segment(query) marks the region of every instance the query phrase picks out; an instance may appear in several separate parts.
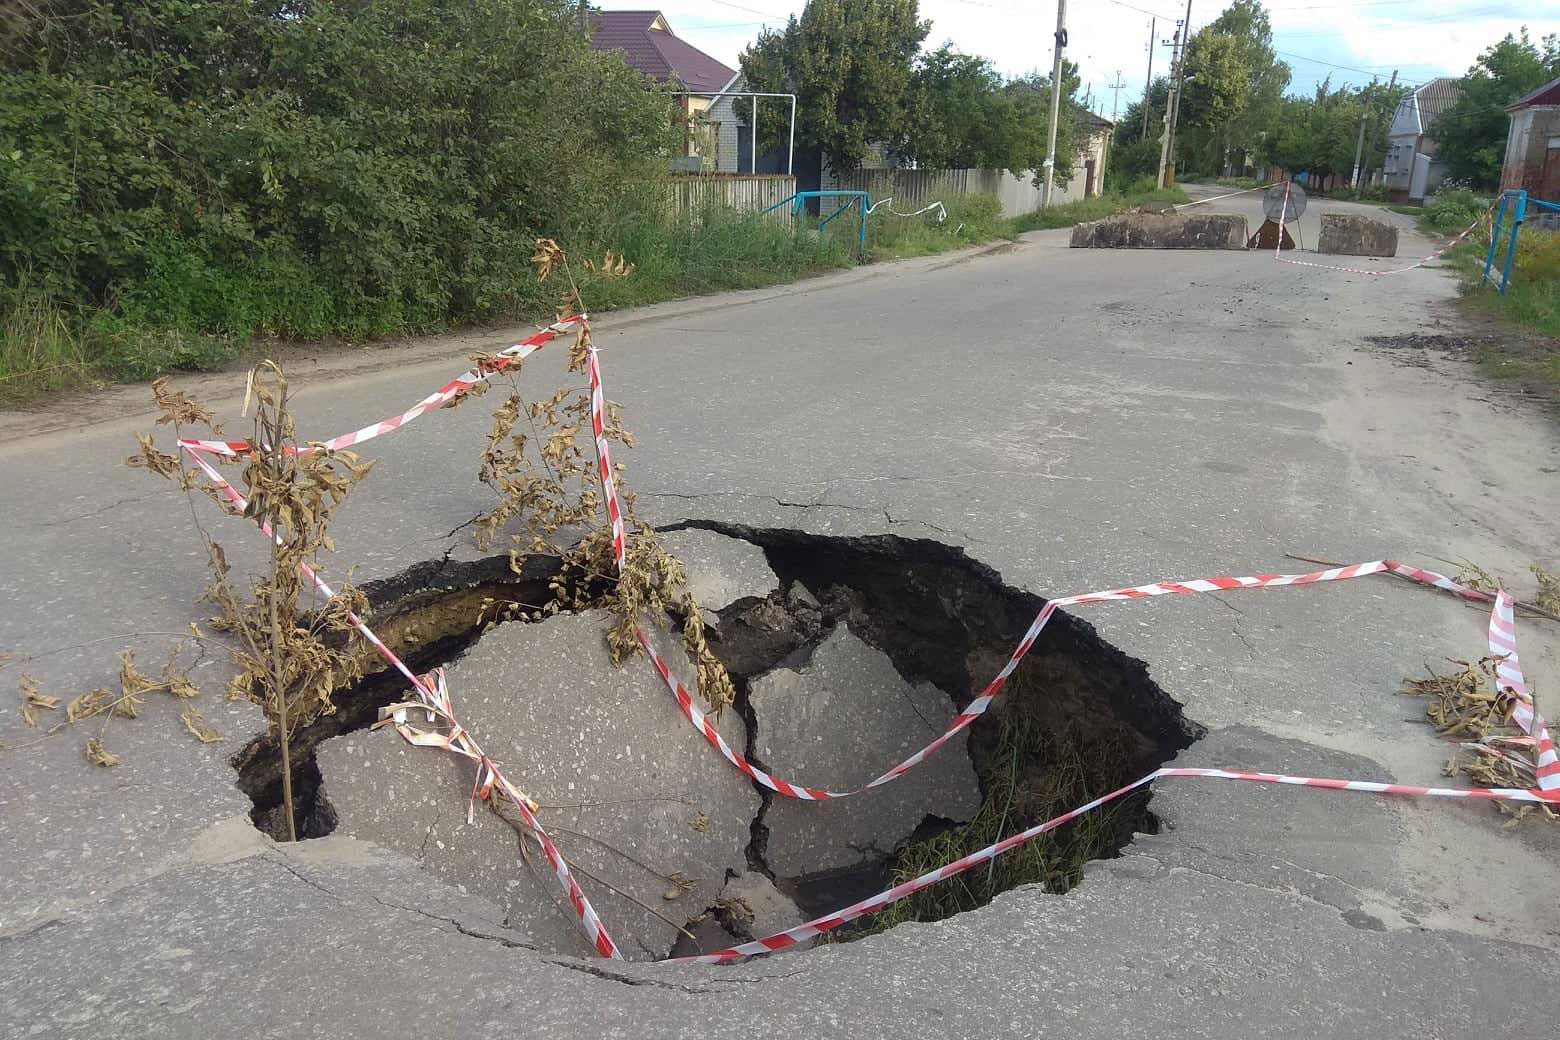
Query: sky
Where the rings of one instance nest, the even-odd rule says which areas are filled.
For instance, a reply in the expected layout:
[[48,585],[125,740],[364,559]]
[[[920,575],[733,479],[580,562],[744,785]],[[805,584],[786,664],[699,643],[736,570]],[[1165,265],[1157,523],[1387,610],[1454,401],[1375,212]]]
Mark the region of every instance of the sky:
[[[1353,0],[1272,0],[1266,4],[1274,29],[1274,47],[1293,70],[1290,91],[1308,93],[1329,74],[1333,85],[1367,83],[1375,76],[1385,82],[1395,68],[1401,81],[1414,86],[1439,76],[1461,76],[1487,46],[1526,24],[1533,39],[1560,31],[1560,0]],[[1079,63],[1092,109],[1108,118],[1144,92],[1151,15],[1159,15],[1156,37],[1167,42],[1186,6],[1173,0],[1069,0],[1067,58]],[[934,22],[927,46],[950,40],[959,51],[989,58],[1007,77],[1051,68],[1056,12],[1054,0],[920,0],[921,16]],[[593,6],[608,10],[659,9],[677,35],[734,68],[740,51],[765,27],[778,28],[805,6],[804,0],[592,0]],[[1218,17],[1228,0],[1192,0],[1193,31]],[[1159,76],[1169,68],[1170,46],[1155,47],[1154,71]]]

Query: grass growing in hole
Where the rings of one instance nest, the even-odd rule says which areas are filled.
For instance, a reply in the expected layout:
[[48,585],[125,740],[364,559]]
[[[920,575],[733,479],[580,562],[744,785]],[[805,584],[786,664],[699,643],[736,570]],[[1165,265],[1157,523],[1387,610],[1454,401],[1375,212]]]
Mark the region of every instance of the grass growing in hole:
[[[985,797],[974,819],[899,850],[889,883],[902,883],[1078,806],[1128,780],[1123,765],[1131,760],[1132,748],[1125,735],[1085,746],[1071,734],[1058,734],[1053,724],[1033,717],[1015,718],[1011,712],[1000,724],[998,736],[981,779]],[[999,893],[1021,885],[1042,884],[1048,892],[1064,892],[1080,881],[1085,862],[1111,854],[1134,823],[1145,795],[1132,795],[1099,809],[974,868],[888,906],[874,916],[865,933],[883,931],[905,921],[936,921],[983,906]]]

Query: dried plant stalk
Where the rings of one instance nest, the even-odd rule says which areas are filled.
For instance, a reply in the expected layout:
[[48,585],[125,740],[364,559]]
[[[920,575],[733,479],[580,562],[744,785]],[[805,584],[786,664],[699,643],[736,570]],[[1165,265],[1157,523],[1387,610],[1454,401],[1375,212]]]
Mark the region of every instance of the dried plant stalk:
[[[315,444],[300,452],[289,404],[289,389],[282,367],[267,360],[249,371],[245,402],[254,401],[253,450],[241,456],[237,484],[246,502],[240,512],[217,484],[200,481],[198,471],[185,469],[178,458],[158,450],[149,435],[138,437],[142,449],[129,462],[178,481],[187,490],[198,488],[228,513],[238,512],[272,531],[268,568],[246,589],[236,588],[224,550],[203,532],[212,578],[203,598],[219,608],[211,626],[239,637],[230,654],[239,671],[229,685],[229,696],[242,695],[264,706],[280,751],[284,805],[289,837],[297,839],[291,787],[290,742],[298,727],[333,709],[332,691],[362,676],[366,657],[348,615],[366,609],[360,592],[345,586],[322,610],[304,613],[315,589],[302,568],[322,571],[321,554],[335,549],[328,529],[333,514],[371,467],[350,451],[329,451]],[[171,424],[182,437],[184,427],[195,423],[217,431],[210,411],[190,396],[170,389],[166,379],[152,385],[160,409],[159,424]],[[195,687],[166,670],[162,683],[139,674],[127,655],[122,673],[126,688],[164,688],[179,698],[192,695]],[[182,717],[187,729],[203,742],[220,739],[193,708]]]
[[[478,547],[491,548],[502,532],[517,523],[521,529],[511,534],[511,565],[518,573],[520,553],[548,553],[561,557],[564,566],[552,584],[554,599],[529,616],[536,620],[563,610],[605,606],[620,619],[608,633],[608,648],[615,665],[642,651],[636,632],[670,620],[681,627],[682,642],[696,666],[699,690],[717,716],[734,701],[735,693],[729,674],[707,645],[700,608],[688,588],[682,565],[663,548],[652,527],[637,518],[634,495],[624,487],[621,463],[613,468],[628,537],[623,573],[618,574],[610,525],[600,524],[604,491],[592,440],[590,386],[559,387],[550,397],[526,403],[515,381],[519,365],[507,369],[512,389],[496,411],[479,471],[480,479],[494,489],[498,503],[476,521]],[[560,317],[585,310],[565,252],[554,240],[539,238],[533,260],[541,280],[561,271],[569,285],[558,307]],[[568,356],[568,371],[585,376],[591,344],[591,327],[588,320],[580,322]],[[604,439],[632,448],[635,440],[623,427],[619,404],[607,401],[602,432]],[[610,251],[600,264],[586,264],[597,276],[625,276],[634,269],[622,256]],[[556,545],[558,534],[587,528],[587,533],[570,547]],[[523,417],[527,428],[515,432]]]

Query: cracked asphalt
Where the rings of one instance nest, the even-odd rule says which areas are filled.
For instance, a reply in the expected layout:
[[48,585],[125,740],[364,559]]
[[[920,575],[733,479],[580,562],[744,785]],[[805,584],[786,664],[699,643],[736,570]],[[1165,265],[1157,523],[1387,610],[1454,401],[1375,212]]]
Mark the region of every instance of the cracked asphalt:
[[[632,1038],[748,1035],[1417,1038],[1505,1032],[1548,1036],[1560,1014],[1560,827],[1531,820],[1507,830],[1491,806],[1392,801],[1347,793],[1192,780],[1161,782],[1150,805],[1161,823],[1063,897],[1023,888],[951,920],[723,968],[610,964],[543,957],[514,939],[494,907],[430,878],[411,860],[335,836],[281,848],[254,832],[228,760],[262,725],[252,706],[223,701],[224,655],[208,652],[192,674],[222,744],[198,745],[154,694],[140,719],[112,721],[103,738],[125,764],[109,771],[86,765],[78,729],[49,739],[23,726],[10,695],[0,710],[0,1033],[20,1037],[392,1037],[437,1034]],[[1039,232],[1010,247],[868,268],[800,283],[602,316],[597,328],[608,390],[640,445],[619,458],[653,521],[709,519],[837,534],[888,533],[958,543],[1014,584],[1051,596],[1156,580],[1303,569],[1285,553],[1331,559],[1475,560],[1522,591],[1529,562],[1559,569],[1560,442],[1551,418],[1484,388],[1469,365],[1441,354],[1405,361],[1371,347],[1366,337],[1455,329],[1453,277],[1431,268],[1382,279],[1295,267],[1243,252],[1068,251],[1065,232]],[[1079,611],[1210,730],[1178,763],[1435,783],[1447,752],[1396,689],[1429,663],[1484,653],[1482,614],[1446,597],[1376,576],[1335,585],[1090,606]],[[63,696],[113,683],[122,646],[155,663],[201,610],[192,601],[206,581],[197,520],[248,567],[264,546],[250,531],[122,466],[150,419],[144,389],[123,388],[0,419],[0,514],[6,549],[0,575],[0,650],[23,656],[0,672],[7,687],[24,668]],[[481,400],[368,445],[375,471],[339,514],[332,576],[388,577],[421,560],[475,556],[464,526],[486,503],[474,471],[487,416]],[[397,411],[460,368],[468,352],[519,338],[511,329],[484,331],[301,360],[292,367],[301,429],[323,436]],[[1519,620],[1523,662],[1551,718],[1560,652],[1555,625]],[[243,381],[228,375],[186,379],[236,422]],[[522,373],[538,397],[560,384],[563,352],[542,351]],[[1314,244],[1318,213],[1351,205],[1313,201],[1301,232]],[[1434,247],[1402,221],[1404,257]],[[1252,195],[1213,205],[1258,219]]]

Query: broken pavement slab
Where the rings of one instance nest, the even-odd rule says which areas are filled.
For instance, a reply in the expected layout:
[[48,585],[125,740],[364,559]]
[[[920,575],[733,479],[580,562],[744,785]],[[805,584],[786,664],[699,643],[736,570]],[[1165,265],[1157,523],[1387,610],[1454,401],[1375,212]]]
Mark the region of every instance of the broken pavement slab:
[[1386,222],[1354,214],[1324,213],[1320,218],[1319,252],[1326,254],[1378,257],[1396,257],[1398,246],[1398,228]]
[[1244,216],[1205,213],[1193,216],[1170,213],[1163,214],[1132,212],[1098,221],[1076,224],[1071,231],[1070,246],[1076,248],[1195,249],[1245,249],[1247,240],[1247,222]]
[[[748,871],[730,879],[722,893],[720,903],[752,939],[762,938],[804,924],[808,919],[792,899],[780,892],[769,878],[755,871]],[[792,948],[804,949],[812,945],[814,940],[806,940]]]
[[[799,669],[778,668],[751,680],[749,698],[756,722],[755,755],[770,772],[794,782],[841,792],[858,788],[942,734],[956,712],[947,696],[929,683],[907,683],[886,655],[865,643],[841,624],[815,649],[810,660]],[[978,808],[980,797],[964,731],[923,764],[888,785],[838,801],[814,802],[775,797],[763,817],[769,833],[765,861],[778,877],[793,878],[856,867],[889,854],[929,816],[964,821]]]
[[[652,669],[637,659],[615,669],[608,656],[604,637],[616,618],[603,610],[497,627],[448,669],[448,686],[456,715],[515,785],[543,806],[538,816],[577,873],[582,886],[627,957],[665,957],[678,933],[672,925],[607,887],[613,886],[681,924],[715,904],[729,872],[746,870],[745,847],[760,800],[750,784],[692,731]],[[465,822],[475,769],[466,759],[434,749],[415,748],[387,729],[346,735],[322,744],[317,755],[325,795],[339,816],[337,833],[399,850],[438,878],[499,903],[511,925],[544,951],[588,954],[572,912],[560,907],[561,892],[533,843],[524,861],[515,829],[484,808]],[[735,712],[726,712],[719,727],[733,746],[744,747],[746,731]]]
[[660,539],[667,550],[684,565],[689,589],[700,607],[708,611],[719,611],[737,600],[753,597],[763,598],[779,587],[779,580],[769,565],[762,549],[752,543],[705,529],[689,528],[660,534]]

